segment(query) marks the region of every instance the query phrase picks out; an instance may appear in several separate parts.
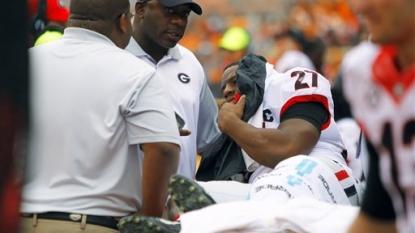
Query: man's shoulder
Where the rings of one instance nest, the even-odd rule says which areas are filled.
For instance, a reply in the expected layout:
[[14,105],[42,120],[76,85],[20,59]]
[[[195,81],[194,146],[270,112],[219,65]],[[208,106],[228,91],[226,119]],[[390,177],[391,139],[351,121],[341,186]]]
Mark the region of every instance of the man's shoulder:
[[[330,89],[331,86],[329,81],[325,77],[318,73],[314,71],[300,67],[296,67],[289,70],[283,73],[280,73],[276,71],[271,74],[266,80],[266,85],[265,89],[266,95],[272,98],[284,100],[291,98],[295,96],[317,95],[326,97],[331,96]],[[276,96],[284,96],[284,98],[278,97]]]
[[192,54],[190,55],[194,55],[194,54],[191,50],[184,46],[180,44],[177,44],[177,48],[178,48],[180,52]]
[[102,64],[110,64],[115,70],[119,69],[122,73],[127,74],[135,75],[139,74],[143,77],[149,77],[153,75],[156,71],[153,67],[141,59],[137,59],[133,54],[125,50],[120,49],[116,47],[108,47],[101,55],[97,53],[97,60],[102,60]]
[[197,58],[193,52],[187,48],[182,45],[178,44],[177,43],[177,48],[181,55],[183,59],[185,59],[189,61],[195,62],[200,64],[199,60]]
[[371,68],[371,66],[376,56],[378,55],[379,51],[379,46],[369,42],[361,42],[361,43],[354,47],[349,50],[345,55],[342,62],[341,67],[342,71],[344,72],[348,72],[353,69],[359,70],[362,69]]
[[104,55],[113,60],[121,60],[124,62],[132,63],[137,64],[141,64],[145,67],[147,67],[151,68],[151,66],[150,66],[143,61],[144,60],[139,59],[131,53],[127,51],[114,46],[114,47],[108,46],[105,52],[106,53],[108,54]]
[[168,60],[171,61],[167,63],[170,68],[173,63],[174,67],[183,69],[189,71],[197,73],[199,75],[203,74],[202,76],[204,77],[204,71],[202,66],[200,62],[194,54],[194,53],[187,48],[181,45],[177,44],[171,54],[173,58],[173,59]]
[[286,70],[279,70],[280,72],[284,72],[289,69],[297,67],[303,67],[303,68],[315,70],[315,68],[312,62],[309,57],[305,54],[303,52],[299,51],[291,50],[293,51],[288,51],[284,53],[280,59],[276,64],[276,66],[279,66]]

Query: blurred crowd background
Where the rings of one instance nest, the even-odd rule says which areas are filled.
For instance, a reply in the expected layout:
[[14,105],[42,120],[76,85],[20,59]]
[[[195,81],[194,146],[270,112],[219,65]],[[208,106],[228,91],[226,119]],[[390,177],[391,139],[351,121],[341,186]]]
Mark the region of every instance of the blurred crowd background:
[[[193,51],[201,62],[204,67],[210,86],[216,97],[220,96],[217,83],[220,82],[220,76],[222,71],[224,55],[219,43],[223,34],[228,28],[236,26],[245,28],[251,36],[248,51],[263,55],[272,65],[277,60],[280,50],[275,40],[275,35],[288,28],[295,28],[301,31],[306,41],[311,42],[310,46],[321,51],[322,61],[321,72],[333,83],[339,71],[339,67],[344,53],[359,41],[360,33],[360,25],[358,19],[349,7],[348,0],[196,0],[202,7],[204,11],[203,16],[191,15],[186,33],[181,43]],[[324,47],[317,48],[319,44],[312,44],[317,40],[322,40]]]
[[[204,68],[208,82],[215,97],[220,98],[220,82],[222,70],[225,64],[238,60],[240,55],[251,52],[264,56],[272,64],[278,61],[284,47],[277,43],[276,36],[289,29],[295,29],[302,33],[302,46],[304,51],[314,62],[318,70],[334,84],[339,73],[339,67],[346,52],[360,41],[364,33],[358,19],[350,8],[348,0],[194,0],[202,6],[204,13],[200,16],[191,14],[185,36],[180,43],[194,52]],[[28,61],[20,58],[28,56],[26,48],[21,48],[9,53],[4,53],[4,67],[11,66],[10,78],[5,80],[12,80],[7,86],[22,104],[17,106],[24,108],[22,116],[14,108],[12,99],[3,98],[0,104],[0,113],[6,112],[6,119],[0,127],[2,131],[12,132],[5,137],[0,137],[5,143],[0,143],[1,151],[14,149],[13,141],[17,138],[15,134],[21,125],[28,124],[22,119],[27,119],[28,108],[26,104],[27,85],[27,70],[21,68],[26,66]],[[19,212],[17,207],[20,200],[16,194],[20,192],[20,188],[15,179],[21,176],[10,172],[6,186],[11,191],[2,196],[6,202],[0,204],[0,216],[8,216],[8,218],[0,218],[0,232],[14,232],[12,231],[3,231],[18,221]],[[23,26],[28,19],[32,19],[33,15],[24,18],[4,7],[0,9],[6,31],[15,25],[9,22],[20,22]],[[19,39],[22,45],[27,44],[24,30],[19,34],[3,33],[3,40],[17,42],[9,46],[18,45]],[[239,33],[230,37],[223,43],[223,37],[227,30],[234,27],[244,28],[249,36],[248,40]],[[5,162],[0,168],[0,172],[11,170],[6,169],[9,163]],[[69,6],[70,0],[60,0],[65,6]],[[130,0],[133,13],[136,0]],[[230,49],[235,48],[231,55],[224,47]],[[12,155],[11,151],[0,155]],[[22,13],[26,4],[21,4]],[[341,104],[338,109],[343,109]],[[10,209],[15,212],[6,211]],[[11,156],[6,158],[11,160]],[[14,221],[11,217],[15,216]]]
[[[200,16],[191,14],[185,36],[180,43],[194,52],[204,67],[208,81],[215,97],[221,97],[219,84],[223,67],[226,62],[226,55],[220,47],[220,40],[227,29],[237,26],[246,29],[250,36],[250,42],[246,51],[262,55],[273,65],[282,53],[275,40],[275,36],[288,28],[294,28],[302,32],[307,44],[302,46],[314,50],[306,55],[317,56],[311,60],[320,60],[318,70],[333,83],[339,71],[339,67],[343,56],[349,49],[359,41],[361,29],[359,20],[350,8],[348,0],[193,0],[202,6],[204,13]],[[136,0],[130,0],[133,13]],[[68,7],[70,0],[62,0]]]

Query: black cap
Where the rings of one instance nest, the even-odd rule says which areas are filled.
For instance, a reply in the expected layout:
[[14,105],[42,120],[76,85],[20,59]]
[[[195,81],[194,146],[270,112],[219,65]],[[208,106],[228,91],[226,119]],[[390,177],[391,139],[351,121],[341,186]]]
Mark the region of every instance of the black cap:
[[[192,11],[199,15],[203,14],[201,13],[203,12],[201,6],[191,0],[157,0],[164,6],[169,7],[173,7],[179,5],[185,4],[189,4],[190,6]],[[137,0],[140,2],[146,2],[149,0]]]

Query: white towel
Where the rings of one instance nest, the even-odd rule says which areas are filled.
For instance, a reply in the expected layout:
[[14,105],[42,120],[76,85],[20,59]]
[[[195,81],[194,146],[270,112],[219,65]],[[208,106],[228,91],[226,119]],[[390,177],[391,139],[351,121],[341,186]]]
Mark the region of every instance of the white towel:
[[[263,108],[262,103],[258,108],[255,114],[249,119],[247,123],[257,128],[262,128],[263,120]],[[256,170],[260,167],[259,163],[258,163],[254,160],[242,149],[241,148],[243,157],[246,167],[247,171],[252,172]],[[269,77],[276,73],[272,65],[268,63],[266,63],[266,68],[267,76],[265,80],[264,91],[266,90],[270,80]]]
[[[257,128],[261,128],[262,126],[263,121],[262,114],[263,110],[262,105],[261,105],[253,116],[248,120],[248,124],[249,124]],[[242,149],[241,148],[243,158],[246,166],[247,171],[252,172],[256,170],[260,165],[254,160]]]
[[227,233],[231,232],[248,233],[285,233],[289,232],[306,233],[345,233],[358,214],[359,208],[357,207],[342,205],[337,205],[321,202],[313,198],[305,197],[298,198],[289,200],[287,203],[273,203],[262,201],[244,201],[213,205],[199,210],[186,213],[181,215],[180,219],[182,227],[180,233]]

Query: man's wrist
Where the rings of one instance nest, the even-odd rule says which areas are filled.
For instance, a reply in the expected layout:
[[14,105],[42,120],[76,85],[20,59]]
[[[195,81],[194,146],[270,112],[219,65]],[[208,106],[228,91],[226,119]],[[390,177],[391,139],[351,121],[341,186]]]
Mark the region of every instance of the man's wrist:
[[221,124],[220,122],[219,127],[222,132],[223,133],[228,134],[241,119],[240,119],[234,114],[228,114],[227,116],[223,118]]

